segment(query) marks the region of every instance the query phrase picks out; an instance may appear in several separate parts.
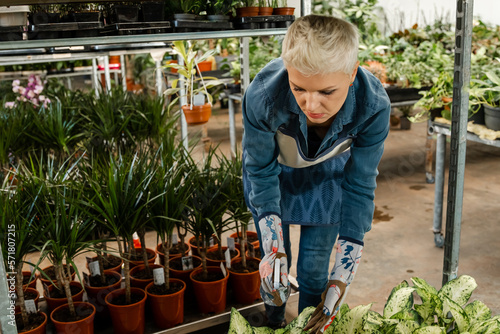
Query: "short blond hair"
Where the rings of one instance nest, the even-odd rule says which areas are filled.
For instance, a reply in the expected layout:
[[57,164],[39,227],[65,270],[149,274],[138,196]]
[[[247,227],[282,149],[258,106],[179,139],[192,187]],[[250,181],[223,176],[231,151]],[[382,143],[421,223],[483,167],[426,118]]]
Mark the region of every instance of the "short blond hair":
[[359,42],[359,36],[357,28],[352,24],[344,20],[330,16],[318,15],[308,15],[299,18],[290,26],[283,41],[281,56],[286,67],[291,66],[300,72],[304,75],[313,75],[324,73],[342,72],[351,75],[357,61]]

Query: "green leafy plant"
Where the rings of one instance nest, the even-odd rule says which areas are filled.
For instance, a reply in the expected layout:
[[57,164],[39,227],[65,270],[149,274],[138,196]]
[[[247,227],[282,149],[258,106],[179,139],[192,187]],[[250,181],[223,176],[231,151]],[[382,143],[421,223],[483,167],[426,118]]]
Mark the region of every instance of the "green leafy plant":
[[208,15],[227,15],[231,12],[233,7],[239,2],[235,0],[211,0],[211,1],[207,3],[207,7],[206,10]]
[[[207,90],[222,83],[217,78],[211,77],[203,78],[201,73],[199,77],[196,77],[197,69],[197,64],[208,59],[208,58],[214,54],[214,50],[209,50],[199,57],[191,44],[187,50],[183,41],[175,41],[173,48],[179,59],[182,60],[182,64],[170,63],[164,67],[177,69],[180,76],[180,78],[173,80],[171,84],[171,88],[167,89],[164,94],[168,96],[175,96],[171,101],[169,105],[169,110],[178,103],[179,98],[184,97],[187,99],[187,104],[193,104],[195,95],[202,94],[208,98],[210,104],[212,103],[213,99],[212,95]],[[184,94],[179,95],[180,91],[184,91]],[[209,79],[209,81],[204,81],[205,79]]]
[[495,62],[484,69],[486,71],[482,73],[479,79],[473,79],[469,93],[478,103],[483,103],[488,105],[492,107],[500,107],[500,71],[498,70],[498,66],[500,59],[497,58]]
[[[382,314],[370,310],[372,304],[358,306],[350,310],[347,304],[342,305],[335,319],[325,332],[327,334],[354,333],[406,333],[429,334],[436,333],[440,334],[451,333],[500,333],[500,315],[492,317],[491,310],[483,303],[479,301],[468,302],[477,285],[473,277],[463,275],[446,283],[439,291],[420,278],[412,278],[413,286],[411,286],[405,281],[394,287],[386,303]],[[245,319],[233,308],[231,315],[231,320],[229,333],[273,333],[269,328],[252,328]],[[274,333],[301,333],[315,307],[305,308],[301,314],[284,329],[278,329]],[[414,292],[420,297],[421,304],[414,304]]]
[[199,9],[201,5],[201,4],[200,0],[180,0],[180,5],[182,12],[187,14],[188,13],[197,14],[199,13]]

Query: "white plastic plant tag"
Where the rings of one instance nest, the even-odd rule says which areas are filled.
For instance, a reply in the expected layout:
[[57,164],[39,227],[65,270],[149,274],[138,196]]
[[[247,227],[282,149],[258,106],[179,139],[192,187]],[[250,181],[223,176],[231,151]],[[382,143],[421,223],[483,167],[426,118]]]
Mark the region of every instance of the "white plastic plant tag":
[[172,237],[172,245],[177,245],[178,243],[178,239],[177,234],[173,234]]
[[184,271],[188,270],[192,270],[193,268],[193,261],[191,256],[185,256],[187,257],[182,257],[182,270]]
[[92,277],[99,275],[100,275],[99,261],[93,261],[88,264],[89,270]]
[[34,269],[34,266],[31,264],[29,264],[29,269],[30,273],[33,273]]
[[214,240],[213,236],[212,238],[211,236],[209,239],[209,247],[213,247],[215,245]]
[[205,104],[205,95],[201,93],[194,95],[194,99],[193,105],[196,106],[200,106]]
[[236,250],[235,249],[235,239],[230,237],[228,237],[227,240],[228,249],[230,249],[232,251]]
[[224,277],[226,277],[227,273],[223,263],[222,261],[220,264],[220,267]]
[[280,259],[276,258],[275,260],[274,275],[274,288],[275,290],[279,289],[280,285]]
[[230,249],[228,248],[225,252],[225,259],[227,268],[231,268],[231,258]]
[[26,312],[29,314],[33,313],[37,313],[37,309],[35,303],[36,302],[32,299],[28,299],[30,300],[25,300],[25,304]]
[[162,268],[155,268],[157,269],[153,269],[153,273],[154,285],[163,285],[165,282],[164,269]]

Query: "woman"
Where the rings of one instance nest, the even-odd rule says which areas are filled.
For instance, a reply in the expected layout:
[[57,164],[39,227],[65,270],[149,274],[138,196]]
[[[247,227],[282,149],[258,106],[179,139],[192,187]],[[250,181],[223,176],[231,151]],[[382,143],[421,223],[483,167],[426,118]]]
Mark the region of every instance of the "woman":
[[[307,327],[313,333],[322,332],[337,312],[353,278],[362,253],[364,234],[370,230],[373,216],[377,169],[389,129],[390,101],[381,83],[365,69],[358,67],[358,32],[352,24],[338,18],[315,15],[309,15],[297,19],[290,27],[284,39],[281,57],[270,62],[255,78],[246,91],[243,101],[243,118],[244,126],[243,149],[245,194],[248,206],[254,215],[263,255],[260,267],[262,297],[266,304],[268,326],[277,328],[285,325],[285,305],[290,291],[287,276],[291,260],[289,224],[300,224],[301,230],[297,268],[297,280],[299,284],[299,313],[307,306],[317,307]],[[329,271],[330,253],[337,240],[337,249],[334,269]]]

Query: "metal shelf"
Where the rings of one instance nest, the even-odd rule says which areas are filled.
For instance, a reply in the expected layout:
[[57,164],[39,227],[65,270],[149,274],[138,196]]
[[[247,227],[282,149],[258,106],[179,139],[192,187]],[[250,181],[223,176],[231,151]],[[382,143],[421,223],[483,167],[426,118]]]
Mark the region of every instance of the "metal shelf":
[[262,36],[285,35],[287,28],[278,28],[276,29],[252,29],[196,32],[176,33],[146,34],[134,35],[107,36],[87,38],[66,38],[56,39],[34,40],[27,40],[7,42],[0,42],[0,50],[51,48],[61,47],[82,46],[108,45],[117,44],[124,44],[152,42],[159,42],[185,40],[219,39],[226,38],[255,37]]

